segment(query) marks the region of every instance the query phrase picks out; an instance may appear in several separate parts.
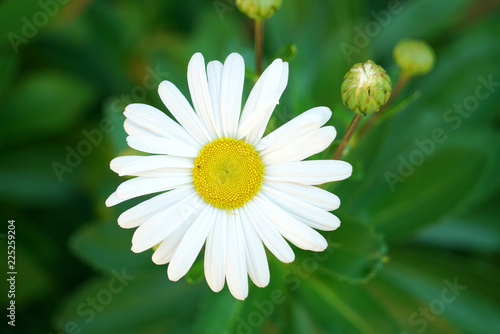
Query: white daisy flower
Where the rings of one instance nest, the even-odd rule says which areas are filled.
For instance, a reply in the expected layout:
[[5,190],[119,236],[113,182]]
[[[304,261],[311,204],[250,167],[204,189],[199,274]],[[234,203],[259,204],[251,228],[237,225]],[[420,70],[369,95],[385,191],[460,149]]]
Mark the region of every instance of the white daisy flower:
[[191,59],[188,66],[188,83],[194,109],[173,83],[164,80],[159,86],[159,95],[178,123],[156,108],[143,104],[132,104],[126,107],[124,127],[128,134],[127,141],[130,148],[155,155],[117,157],[111,161],[111,169],[120,175],[137,176],[122,183],[106,202],[108,207],[145,194],[162,193],[127,210],[118,217],[118,224],[124,228],[137,228],[132,239],[132,251],[141,252],[158,245],[151,259],[157,264],[168,264],[168,278],[176,282],[186,274],[205,244],[204,269],[207,282],[213,291],[218,292],[224,287],[225,281],[234,297],[243,300],[248,296],[247,273],[256,286],[264,287],[269,283],[270,274],[264,246],[282,262],[288,263],[294,260],[294,252],[286,240],[303,250],[322,251],[327,247],[327,240],[314,229],[327,231],[334,230],[340,225],[339,219],[328,211],[339,208],[340,198],[314,185],[345,179],[353,173],[351,165],[342,161],[327,160],[301,161],[329,147],[337,134],[333,126],[323,126],[331,116],[331,112],[326,106],[310,109],[264,137],[265,128],[288,80],[288,64],[278,58],[267,68],[256,83],[241,112],[242,95],[245,72],[243,57],[235,53],[228,56],[224,64],[217,61],[209,62],[206,70],[203,56],[197,52]]

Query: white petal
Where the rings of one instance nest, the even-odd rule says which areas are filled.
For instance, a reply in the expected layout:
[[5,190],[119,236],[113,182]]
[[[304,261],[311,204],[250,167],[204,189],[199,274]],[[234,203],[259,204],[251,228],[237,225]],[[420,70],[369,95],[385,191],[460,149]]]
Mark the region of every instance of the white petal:
[[188,67],[188,82],[190,93],[194,108],[198,116],[203,122],[209,133],[212,139],[216,137],[215,127],[216,128],[210,92],[207,80],[207,75],[205,69],[205,64],[204,59],[201,53],[197,53],[191,57]]
[[118,197],[116,193],[117,192],[114,192],[106,199],[105,204],[108,207],[110,207],[120,203],[124,201],[124,200]]
[[188,176],[168,176],[170,177],[156,178],[137,177],[126,181],[117,187],[116,195],[124,201],[136,197],[144,195],[173,189],[183,185],[192,184],[192,177]]
[[208,83],[212,102],[212,107],[214,119],[215,130],[218,138],[223,137],[222,128],[222,116],[220,112],[221,87],[223,66],[221,62],[217,61],[212,61],[208,63],[207,68]]
[[257,198],[256,201],[264,210],[265,215],[274,223],[280,233],[288,240],[298,247],[302,249],[316,251],[323,251],[327,246],[327,242],[323,236],[313,229],[289,215],[285,210],[276,205],[268,199],[261,193],[261,198]]
[[282,262],[289,263],[294,260],[295,256],[291,248],[278,231],[273,223],[262,211],[262,209],[259,205],[255,204],[255,199],[260,195],[257,195],[243,207],[253,227],[266,247]]
[[238,138],[243,138],[252,145],[261,139],[275,106],[279,103],[279,100],[286,86],[288,78],[288,63],[284,62],[280,59],[276,59],[263,73],[253,88],[243,109],[241,116],[240,126],[238,130]]
[[160,97],[165,105],[177,120],[196,141],[202,145],[204,145],[210,142],[211,138],[205,127],[186,99],[174,84],[168,81],[164,81],[159,84],[158,90]]
[[225,281],[227,252],[227,219],[228,215],[222,210],[217,210],[217,215],[215,223],[207,238],[204,263],[204,270],[207,283],[214,292],[220,292],[224,286]]
[[186,274],[193,264],[197,257],[207,237],[215,222],[217,211],[213,206],[206,204],[204,209],[199,214],[185,234],[175,252],[168,267],[168,276],[171,281],[176,281]]
[[270,181],[292,182],[301,184],[316,185],[334,181],[342,180],[348,178],[352,173],[352,166],[346,162],[338,160],[315,160],[311,161],[287,162],[265,167],[265,180]]
[[282,65],[282,70],[280,79],[277,92],[278,97],[278,101],[279,99],[286,88],[288,82],[289,72],[289,65],[287,62],[283,62]]
[[328,107],[317,107],[316,108],[312,108],[289,121],[260,140],[255,147],[261,154],[266,154],[270,150],[275,150],[287,144],[293,140],[309,132],[319,128],[325,124],[330,118],[332,113]]
[[252,225],[244,210],[240,210],[241,220],[246,241],[247,269],[250,277],[255,284],[260,287],[264,287],[268,285],[270,280],[270,273],[265,250],[261,240]]
[[185,169],[190,170],[194,167],[194,163],[192,159],[189,159],[180,157],[160,155],[156,155],[154,156],[123,156],[115,158],[111,161],[110,166],[111,169],[121,176],[126,175],[133,175],[137,173],[149,170],[153,170],[163,168],[175,170],[180,169]]
[[124,128],[125,130],[128,135],[142,136],[155,137],[159,137],[158,134],[146,128],[135,123],[129,119],[125,119],[124,124]]
[[160,178],[168,176],[180,176],[184,177],[187,176],[192,177],[192,169],[178,168],[162,168],[158,169],[150,170],[139,172],[138,172],[128,175],[134,176],[138,176],[152,178]]
[[248,284],[246,266],[246,243],[238,210],[235,210],[235,215],[230,215],[228,218],[227,256],[226,269],[226,278],[229,290],[234,297],[238,299],[243,300],[248,296]]
[[290,142],[286,145],[274,151],[270,150],[268,154],[262,155],[262,161],[264,165],[269,165],[286,162],[296,161],[300,161],[317,153],[321,152],[329,146],[333,141],[336,135],[335,129],[331,126],[327,126],[319,129],[314,130]]
[[[340,221],[336,216],[325,210],[309,204],[301,199],[285,191],[279,190],[268,185],[264,185],[260,191],[276,204],[287,211],[301,218],[299,220],[305,223],[312,228],[328,231],[334,230],[340,226]],[[273,183],[273,186],[277,184],[279,183]]]
[[237,132],[239,119],[241,110],[241,104],[245,72],[244,61],[240,54],[232,53],[226,59],[223,68],[221,85],[220,106],[220,110],[222,122],[223,135],[226,137],[235,137]]
[[160,242],[170,235],[183,224],[189,221],[193,215],[198,215],[200,209],[201,199],[200,197],[194,194],[174,204],[165,210],[154,215],[137,228],[132,239],[132,251],[138,253],[147,250]]
[[138,136],[135,135],[127,137],[127,142],[130,147],[137,150],[148,153],[157,154],[165,154],[183,157],[198,157],[199,149],[192,146],[181,141],[177,139],[167,139],[159,137]]
[[190,195],[195,193],[194,187],[190,185],[188,186],[184,186],[164,193],[142,202],[122,213],[118,218],[118,224],[123,228],[132,228],[140,225],[154,215],[166,209]]
[[127,120],[132,122],[160,136],[167,138],[176,138],[192,146],[199,148],[202,147],[194,139],[191,135],[189,135],[185,129],[161,111],[151,106],[144,104],[140,104],[131,104],[126,107],[124,114],[127,118]]
[[170,262],[174,254],[184,235],[191,225],[194,220],[198,215],[194,214],[182,224],[173,232],[167,237],[163,240],[152,256],[152,260],[155,264],[162,265]]
[[265,182],[264,185],[278,190],[282,193],[288,194],[298,198],[296,199],[302,201],[308,204],[319,208],[328,211],[336,210],[340,205],[340,201],[339,197],[323,189],[313,186],[294,183],[286,182]]

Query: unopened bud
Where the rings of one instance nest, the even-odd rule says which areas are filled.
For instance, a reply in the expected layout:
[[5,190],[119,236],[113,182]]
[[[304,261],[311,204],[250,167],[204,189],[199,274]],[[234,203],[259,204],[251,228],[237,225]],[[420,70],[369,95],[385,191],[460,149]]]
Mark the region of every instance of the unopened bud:
[[367,62],[355,64],[345,76],[341,88],[342,100],[345,105],[358,115],[365,115],[371,113],[376,112],[386,103],[390,96],[392,89],[392,84],[390,78],[382,67],[376,64],[369,59]]
[[273,15],[275,11],[279,9],[283,0],[236,0],[236,3],[239,10],[251,18],[255,20],[267,19]]
[[432,70],[435,60],[435,55],[433,50],[426,42],[419,40],[405,39],[398,42],[393,51],[394,58],[403,73],[408,76],[417,76],[426,74]]

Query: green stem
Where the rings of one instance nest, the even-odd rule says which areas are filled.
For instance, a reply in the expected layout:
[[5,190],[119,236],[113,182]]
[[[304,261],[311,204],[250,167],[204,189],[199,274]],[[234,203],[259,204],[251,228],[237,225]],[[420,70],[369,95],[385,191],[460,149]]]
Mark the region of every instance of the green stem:
[[332,158],[334,160],[336,160],[340,158],[348,142],[358,125],[362,117],[362,116],[356,114],[349,125],[337,149]]

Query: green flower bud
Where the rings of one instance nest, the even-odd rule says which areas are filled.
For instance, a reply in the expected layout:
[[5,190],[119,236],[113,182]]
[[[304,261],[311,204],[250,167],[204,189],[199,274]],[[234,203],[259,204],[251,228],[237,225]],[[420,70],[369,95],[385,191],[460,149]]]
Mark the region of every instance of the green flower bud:
[[435,59],[435,55],[433,49],[425,42],[420,40],[404,39],[397,43],[393,52],[394,58],[404,75],[413,76],[424,75],[431,71],[434,65]]
[[365,115],[371,113],[376,112],[386,103],[390,96],[392,89],[392,84],[390,78],[384,69],[370,60],[366,61],[368,62],[355,64],[344,77],[341,88],[342,100],[345,105],[358,115]]
[[237,8],[243,13],[255,20],[266,19],[272,16],[277,9],[281,6],[282,0],[236,0]]

